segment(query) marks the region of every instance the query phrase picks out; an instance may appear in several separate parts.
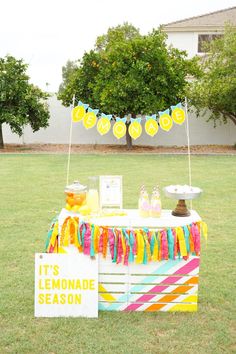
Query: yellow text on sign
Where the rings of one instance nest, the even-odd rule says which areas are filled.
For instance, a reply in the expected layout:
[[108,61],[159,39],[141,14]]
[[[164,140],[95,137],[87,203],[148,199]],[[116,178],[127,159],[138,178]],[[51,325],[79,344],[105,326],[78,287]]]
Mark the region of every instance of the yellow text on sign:
[[61,290],[95,290],[95,283],[94,279],[76,279],[56,278],[58,279],[52,278],[40,278],[39,281],[38,285],[40,290],[56,290],[54,289]]
[[157,121],[153,119],[150,119],[146,121],[145,126],[145,130],[147,134],[153,137],[156,133],[157,134],[159,128],[158,125]]
[[97,119],[97,118],[94,112],[87,112],[84,117],[83,124],[86,129],[88,129],[92,128],[96,125]]
[[142,128],[141,124],[137,121],[133,122],[132,122],[129,127],[129,134],[132,138],[136,140],[142,133]]
[[182,124],[185,120],[185,113],[183,109],[179,108],[175,108],[172,112],[172,116],[171,114],[173,121],[177,124]]
[[97,131],[102,135],[107,134],[109,131],[111,127],[111,124],[109,119],[105,118],[100,118],[102,119],[99,119],[97,126]]
[[72,305],[77,304],[81,304],[82,297],[81,294],[76,294],[71,293],[63,294],[64,293],[60,294],[54,293],[56,294],[48,293],[39,293],[38,298],[38,302],[40,305],[47,304],[45,305],[56,304],[64,305],[67,304]]
[[113,128],[113,132],[114,136],[118,139],[122,138],[126,133],[126,126],[124,122],[122,121],[118,121],[114,124]]

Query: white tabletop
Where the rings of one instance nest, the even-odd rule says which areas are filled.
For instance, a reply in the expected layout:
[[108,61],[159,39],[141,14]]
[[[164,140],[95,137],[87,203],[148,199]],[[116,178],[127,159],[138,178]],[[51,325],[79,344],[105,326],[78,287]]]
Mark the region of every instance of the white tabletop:
[[130,227],[134,228],[145,227],[152,228],[175,227],[182,226],[190,224],[193,222],[201,221],[201,218],[195,210],[191,210],[191,215],[187,217],[177,217],[172,215],[170,210],[162,210],[161,217],[159,218],[150,218],[152,217],[144,218],[139,216],[137,209],[130,209],[124,210],[128,215],[120,216],[92,217],[82,216],[76,213],[62,209],[62,210],[59,216],[59,227],[62,225],[66,217],[70,216],[74,217],[75,216],[79,217],[80,221],[87,221],[94,224],[99,226],[122,227]]

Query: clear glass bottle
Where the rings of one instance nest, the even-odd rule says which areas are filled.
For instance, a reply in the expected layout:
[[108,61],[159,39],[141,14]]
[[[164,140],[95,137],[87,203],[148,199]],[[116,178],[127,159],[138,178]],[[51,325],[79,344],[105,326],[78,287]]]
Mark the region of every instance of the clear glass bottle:
[[161,202],[159,188],[158,186],[156,187],[154,187],[151,198],[150,216],[152,217],[156,217],[157,218],[161,217]]
[[91,212],[91,214],[96,215],[98,214],[100,209],[99,200],[99,191],[98,178],[97,176],[93,176],[88,178],[88,184],[87,201],[87,205],[89,209]]
[[148,192],[146,190],[145,186],[143,185],[140,190],[139,203],[139,215],[142,217],[149,217],[149,212],[150,206]]

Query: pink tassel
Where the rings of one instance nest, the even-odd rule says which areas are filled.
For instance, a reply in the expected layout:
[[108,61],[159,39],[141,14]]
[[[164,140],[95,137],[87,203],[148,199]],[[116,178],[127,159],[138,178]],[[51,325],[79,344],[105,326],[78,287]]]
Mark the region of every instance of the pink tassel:
[[86,255],[90,255],[90,250],[91,236],[91,232],[90,225],[88,224],[86,224],[86,230],[84,236],[84,252],[82,252]]
[[161,244],[162,252],[161,251],[162,255],[162,259],[168,260],[168,247],[167,234],[166,230],[162,230],[161,233],[161,240],[162,240]]
[[110,229],[108,230],[109,246],[110,252],[112,260],[114,259],[114,248],[115,240],[115,236],[112,229]]
[[172,232],[172,233],[174,240],[174,255],[173,259],[175,260],[175,258],[177,255],[177,240],[176,231],[173,227]]
[[123,250],[121,236],[121,231],[119,230],[117,230],[118,237],[117,252],[117,264],[121,263],[122,261]]
[[137,242],[136,235],[135,231],[131,230],[130,232],[132,232],[134,239],[133,251],[133,255],[136,255],[137,253]]
[[197,256],[198,254],[199,256],[200,248],[200,234],[198,228],[195,223],[192,223],[191,228],[191,233],[194,245],[194,250]]
[[194,247],[196,255],[199,255],[200,251],[200,234],[199,229],[196,223],[194,223],[193,222],[192,227],[194,231],[195,232],[193,232],[195,236],[194,239]]

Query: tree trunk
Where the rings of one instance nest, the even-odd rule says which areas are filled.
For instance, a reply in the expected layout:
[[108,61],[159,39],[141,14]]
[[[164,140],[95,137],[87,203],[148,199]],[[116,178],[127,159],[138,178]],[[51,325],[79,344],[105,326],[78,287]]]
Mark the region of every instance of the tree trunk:
[[0,149],[3,149],[4,147],[3,135],[2,130],[2,125],[0,122]]
[[128,131],[129,127],[130,123],[131,125],[130,121],[128,122],[126,122],[126,142],[127,150],[131,150],[132,148],[132,140],[131,136],[130,136]]

